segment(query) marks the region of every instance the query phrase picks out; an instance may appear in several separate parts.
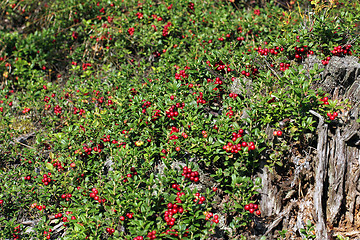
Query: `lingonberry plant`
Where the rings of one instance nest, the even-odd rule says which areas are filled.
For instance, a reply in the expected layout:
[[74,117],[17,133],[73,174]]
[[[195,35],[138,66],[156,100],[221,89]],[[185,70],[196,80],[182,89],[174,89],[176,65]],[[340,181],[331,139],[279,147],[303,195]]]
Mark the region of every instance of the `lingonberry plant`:
[[[251,222],[265,220],[259,205],[261,182],[256,175],[263,160],[269,168],[284,164],[281,157],[289,152],[291,142],[301,140],[307,132],[315,132],[317,121],[308,111],[315,110],[335,124],[345,103],[329,99],[325,92],[312,86],[318,79],[319,73],[333,57],[358,56],[359,46],[356,36],[359,32],[359,4],[349,1],[296,1],[298,7],[294,7],[294,1],[208,1],[107,1],[103,0],[35,1],[20,1],[10,0],[0,4],[4,10],[0,20],[4,26],[0,30],[2,46],[0,50],[0,213],[0,239],[29,239],[42,237],[50,239],[205,239],[222,235],[226,238],[236,239],[249,232]],[[311,56],[316,56],[323,63],[311,70],[303,68],[303,63]]]

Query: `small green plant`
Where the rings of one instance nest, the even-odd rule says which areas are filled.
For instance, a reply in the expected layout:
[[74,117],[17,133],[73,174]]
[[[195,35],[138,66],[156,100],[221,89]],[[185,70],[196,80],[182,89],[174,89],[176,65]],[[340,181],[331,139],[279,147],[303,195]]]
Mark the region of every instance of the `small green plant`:
[[350,240],[350,238],[348,237],[343,237],[342,235],[338,235],[335,237],[339,240]]
[[300,229],[300,233],[303,235],[303,239],[306,240],[310,239],[314,239],[316,238],[315,231],[315,227],[313,223],[309,220],[307,220],[305,228]]

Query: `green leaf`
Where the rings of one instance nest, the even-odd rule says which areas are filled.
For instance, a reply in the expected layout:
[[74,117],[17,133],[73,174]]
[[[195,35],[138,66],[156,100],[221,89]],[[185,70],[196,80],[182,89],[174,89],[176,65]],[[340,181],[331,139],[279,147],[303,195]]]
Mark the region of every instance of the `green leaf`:
[[54,168],[52,164],[48,162],[45,163],[46,168],[50,170],[51,171],[53,171]]

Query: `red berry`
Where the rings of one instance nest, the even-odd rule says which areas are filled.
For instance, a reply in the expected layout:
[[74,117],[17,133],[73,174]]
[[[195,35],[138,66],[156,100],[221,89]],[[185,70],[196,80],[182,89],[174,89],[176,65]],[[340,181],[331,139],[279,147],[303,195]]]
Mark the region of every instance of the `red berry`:
[[255,214],[259,216],[261,215],[261,211],[259,210],[257,210]]
[[250,208],[249,211],[252,215],[253,214],[255,210],[252,208]]
[[277,131],[277,136],[282,136],[282,131]]

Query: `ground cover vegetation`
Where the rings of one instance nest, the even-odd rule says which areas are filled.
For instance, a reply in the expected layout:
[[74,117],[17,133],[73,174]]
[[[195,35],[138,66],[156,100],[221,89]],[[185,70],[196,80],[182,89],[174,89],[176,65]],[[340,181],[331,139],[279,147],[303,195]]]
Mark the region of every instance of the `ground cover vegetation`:
[[[351,102],[345,100],[333,100],[320,88],[315,87],[320,73],[334,56],[358,56],[360,4],[353,1],[224,1],[217,0],[200,1],[131,1],[85,1],[81,0],[53,1],[8,0],[1,3],[0,52],[0,239],[244,239],[253,232],[253,222],[266,221],[266,216],[262,215],[258,192],[262,184],[256,173],[263,167],[286,171],[291,167],[286,156],[313,144],[305,140],[308,133],[315,133],[318,121],[310,109],[325,117],[327,122],[336,124],[342,109],[351,108]],[[309,69],[303,64],[310,56],[316,56],[322,62]],[[260,166],[260,161],[266,162],[266,166]]]

